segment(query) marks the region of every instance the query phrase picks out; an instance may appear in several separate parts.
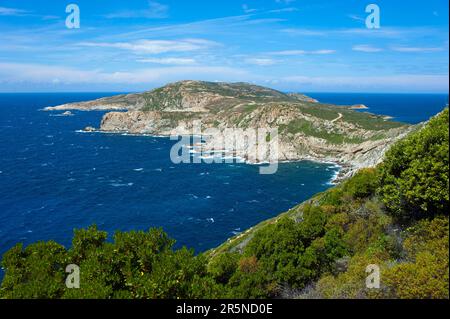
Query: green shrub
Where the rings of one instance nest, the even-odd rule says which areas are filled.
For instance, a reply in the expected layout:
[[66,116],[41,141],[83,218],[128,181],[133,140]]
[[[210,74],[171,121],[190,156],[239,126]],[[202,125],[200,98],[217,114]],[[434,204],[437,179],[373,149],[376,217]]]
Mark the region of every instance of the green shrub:
[[366,198],[374,194],[378,186],[377,174],[375,169],[368,168],[366,169],[362,169],[357,172],[353,177],[345,182],[343,186],[343,192],[347,193],[350,196],[355,199],[361,199]]
[[400,220],[406,221],[443,214],[448,214],[449,204],[449,119],[448,107],[442,113],[430,120],[428,124],[421,130],[412,134],[392,147],[387,153],[384,161],[380,166],[380,184],[379,193],[384,203],[393,215]]

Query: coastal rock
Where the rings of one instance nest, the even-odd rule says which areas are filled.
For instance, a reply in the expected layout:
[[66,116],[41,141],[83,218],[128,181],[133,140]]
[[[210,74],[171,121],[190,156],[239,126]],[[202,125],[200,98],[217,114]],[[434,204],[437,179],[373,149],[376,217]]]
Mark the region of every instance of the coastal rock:
[[84,128],[83,131],[86,132],[95,132],[96,130],[94,127],[88,126]]
[[350,109],[359,110],[365,109],[369,109],[370,108],[363,104],[357,104],[355,105],[350,106]]

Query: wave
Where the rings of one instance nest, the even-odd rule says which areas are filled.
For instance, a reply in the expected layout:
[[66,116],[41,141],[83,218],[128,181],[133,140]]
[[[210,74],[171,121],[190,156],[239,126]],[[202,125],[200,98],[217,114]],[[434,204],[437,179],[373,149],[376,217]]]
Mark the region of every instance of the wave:
[[130,187],[134,185],[134,183],[113,183],[109,185],[112,185],[110,186],[117,187]]

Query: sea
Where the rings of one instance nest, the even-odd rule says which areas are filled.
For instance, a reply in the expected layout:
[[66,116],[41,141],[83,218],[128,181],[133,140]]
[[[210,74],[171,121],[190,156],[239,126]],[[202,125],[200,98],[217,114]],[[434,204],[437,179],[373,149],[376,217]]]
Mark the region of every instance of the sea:
[[[118,93],[31,93],[23,94],[0,94],[0,256],[19,242],[28,245],[37,241],[55,241],[70,248],[73,230],[95,225],[112,235],[116,231],[147,230],[154,227],[161,228],[176,240],[176,247],[186,246],[199,253],[219,245],[231,237],[302,202],[310,197],[331,187],[331,181],[339,169],[336,165],[306,161],[280,164],[277,173],[272,175],[259,175],[259,166],[242,163],[192,164],[174,164],[170,159],[170,150],[176,142],[164,137],[121,135],[95,132],[85,133],[79,130],[87,126],[98,127],[104,112],[91,112],[73,111],[73,116],[56,116],[59,112],[54,113],[41,111],[44,107],[114,95]],[[391,116],[396,120],[414,124],[426,120],[443,109],[448,102],[448,94],[377,94],[309,93],[321,102],[347,105],[366,104],[370,112]]]

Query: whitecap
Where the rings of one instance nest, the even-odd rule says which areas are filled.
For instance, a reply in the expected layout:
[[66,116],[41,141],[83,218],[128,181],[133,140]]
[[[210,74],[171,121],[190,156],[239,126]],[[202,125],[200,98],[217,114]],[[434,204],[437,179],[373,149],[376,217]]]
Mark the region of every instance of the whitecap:
[[216,221],[212,218],[207,218],[207,221],[211,223],[214,223]]
[[142,168],[136,168],[138,169],[133,169],[134,171],[139,172],[145,170]]
[[110,186],[117,187],[129,187],[134,185],[134,183],[113,183],[109,185],[112,185]]

